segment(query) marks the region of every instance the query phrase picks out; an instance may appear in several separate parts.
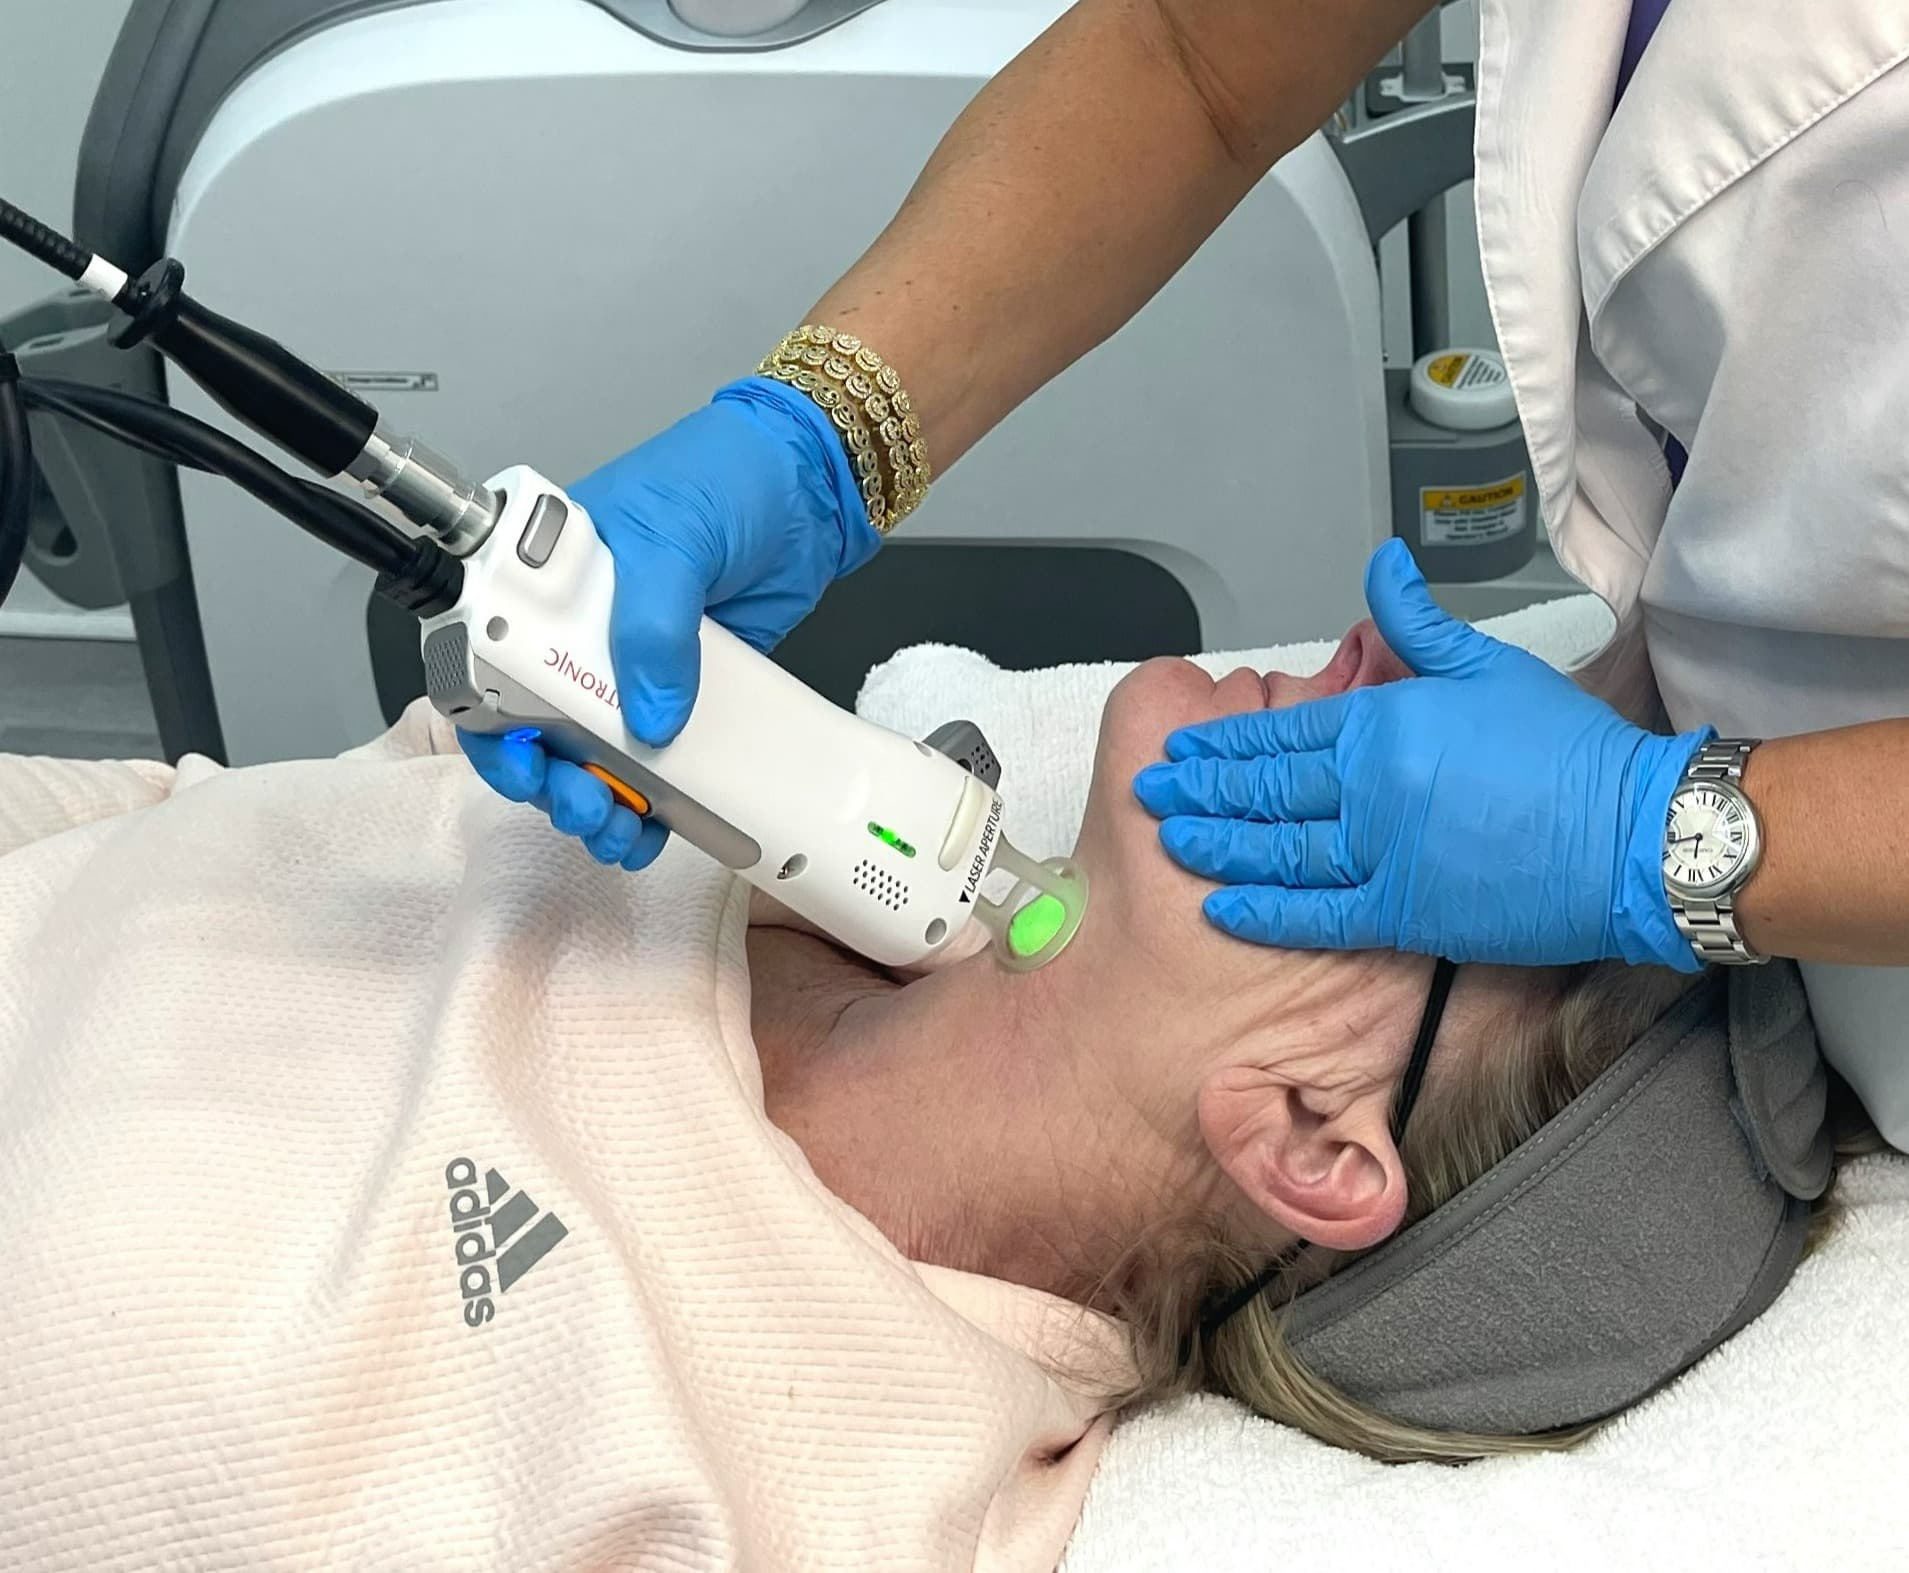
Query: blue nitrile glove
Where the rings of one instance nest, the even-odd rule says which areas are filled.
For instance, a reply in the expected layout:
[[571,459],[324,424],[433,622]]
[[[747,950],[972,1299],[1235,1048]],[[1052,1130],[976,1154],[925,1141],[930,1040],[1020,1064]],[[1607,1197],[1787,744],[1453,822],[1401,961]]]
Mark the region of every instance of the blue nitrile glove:
[[[704,613],[765,653],[810,612],[833,579],[865,563],[879,546],[844,446],[829,419],[805,394],[771,379],[753,376],[720,390],[711,403],[571,488],[570,495],[588,511],[617,564],[610,644],[625,721],[636,738],[655,747],[673,740],[689,717],[699,679],[698,625]],[[606,785],[574,765],[548,757],[536,742],[460,733],[461,744],[484,780],[506,797],[543,808],[559,830],[580,837],[598,860],[636,870],[653,861],[667,839],[662,829],[614,803]]]
[[1417,677],[1280,710],[1249,713],[1181,730],[1167,738],[1168,763],[1141,772],[1135,793],[1163,823],[1160,839],[1176,862],[1224,886],[1205,899],[1209,920],[1238,938],[1295,948],[1392,948],[1475,962],[1557,964],[1613,957],[1695,971],[1694,951],[1677,931],[1662,884],[1661,855],[1669,799],[1690,758],[1711,731],[1666,738],[1639,729],[1548,664],[1453,619],[1436,606],[1407,548],[1396,539],[1380,549],[1367,569],[1366,594],[1378,630]]

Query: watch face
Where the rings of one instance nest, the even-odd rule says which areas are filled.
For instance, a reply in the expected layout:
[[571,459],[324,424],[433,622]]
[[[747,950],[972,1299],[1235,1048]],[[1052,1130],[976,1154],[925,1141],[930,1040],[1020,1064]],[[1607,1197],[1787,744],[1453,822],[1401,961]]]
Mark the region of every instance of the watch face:
[[1680,787],[1671,800],[1662,867],[1666,883],[1681,893],[1705,895],[1727,889],[1750,857],[1755,844],[1755,827],[1745,800],[1733,790],[1704,782]]

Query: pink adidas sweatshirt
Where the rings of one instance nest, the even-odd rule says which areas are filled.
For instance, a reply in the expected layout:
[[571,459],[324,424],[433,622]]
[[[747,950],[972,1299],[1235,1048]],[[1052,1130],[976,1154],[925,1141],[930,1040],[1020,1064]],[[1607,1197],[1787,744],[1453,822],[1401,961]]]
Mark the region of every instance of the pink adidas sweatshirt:
[[0,1193],[7,1209],[0,1322],[0,1566],[15,1568],[893,1570],[1050,1570],[1074,1525],[1107,1421],[1048,1373],[1106,1357],[1110,1331],[1036,1292],[911,1264],[815,1179],[798,1148],[766,1121],[749,1026],[745,887],[682,845],[642,878],[598,868],[539,819],[482,789],[439,722],[417,710],[381,742],[347,758],[237,770],[0,759]]

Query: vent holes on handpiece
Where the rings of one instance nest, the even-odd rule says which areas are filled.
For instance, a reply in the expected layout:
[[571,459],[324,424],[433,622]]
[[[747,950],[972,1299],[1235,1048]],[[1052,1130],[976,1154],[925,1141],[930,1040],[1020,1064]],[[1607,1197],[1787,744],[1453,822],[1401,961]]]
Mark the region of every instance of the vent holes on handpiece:
[[856,868],[853,882],[858,890],[870,896],[893,911],[898,911],[907,905],[910,893],[909,885],[864,859]]

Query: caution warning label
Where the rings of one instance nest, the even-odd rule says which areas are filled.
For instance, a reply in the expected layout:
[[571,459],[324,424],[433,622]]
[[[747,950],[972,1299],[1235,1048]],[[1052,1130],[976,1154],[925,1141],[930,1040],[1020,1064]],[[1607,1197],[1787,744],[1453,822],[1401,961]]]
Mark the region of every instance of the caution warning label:
[[1501,366],[1481,356],[1468,352],[1454,352],[1431,359],[1424,372],[1431,382],[1450,389],[1459,390],[1498,386],[1507,380],[1507,374]]
[[1522,473],[1487,486],[1459,489],[1421,488],[1421,544],[1456,546],[1489,544],[1511,538],[1525,529],[1528,505],[1526,476]]

